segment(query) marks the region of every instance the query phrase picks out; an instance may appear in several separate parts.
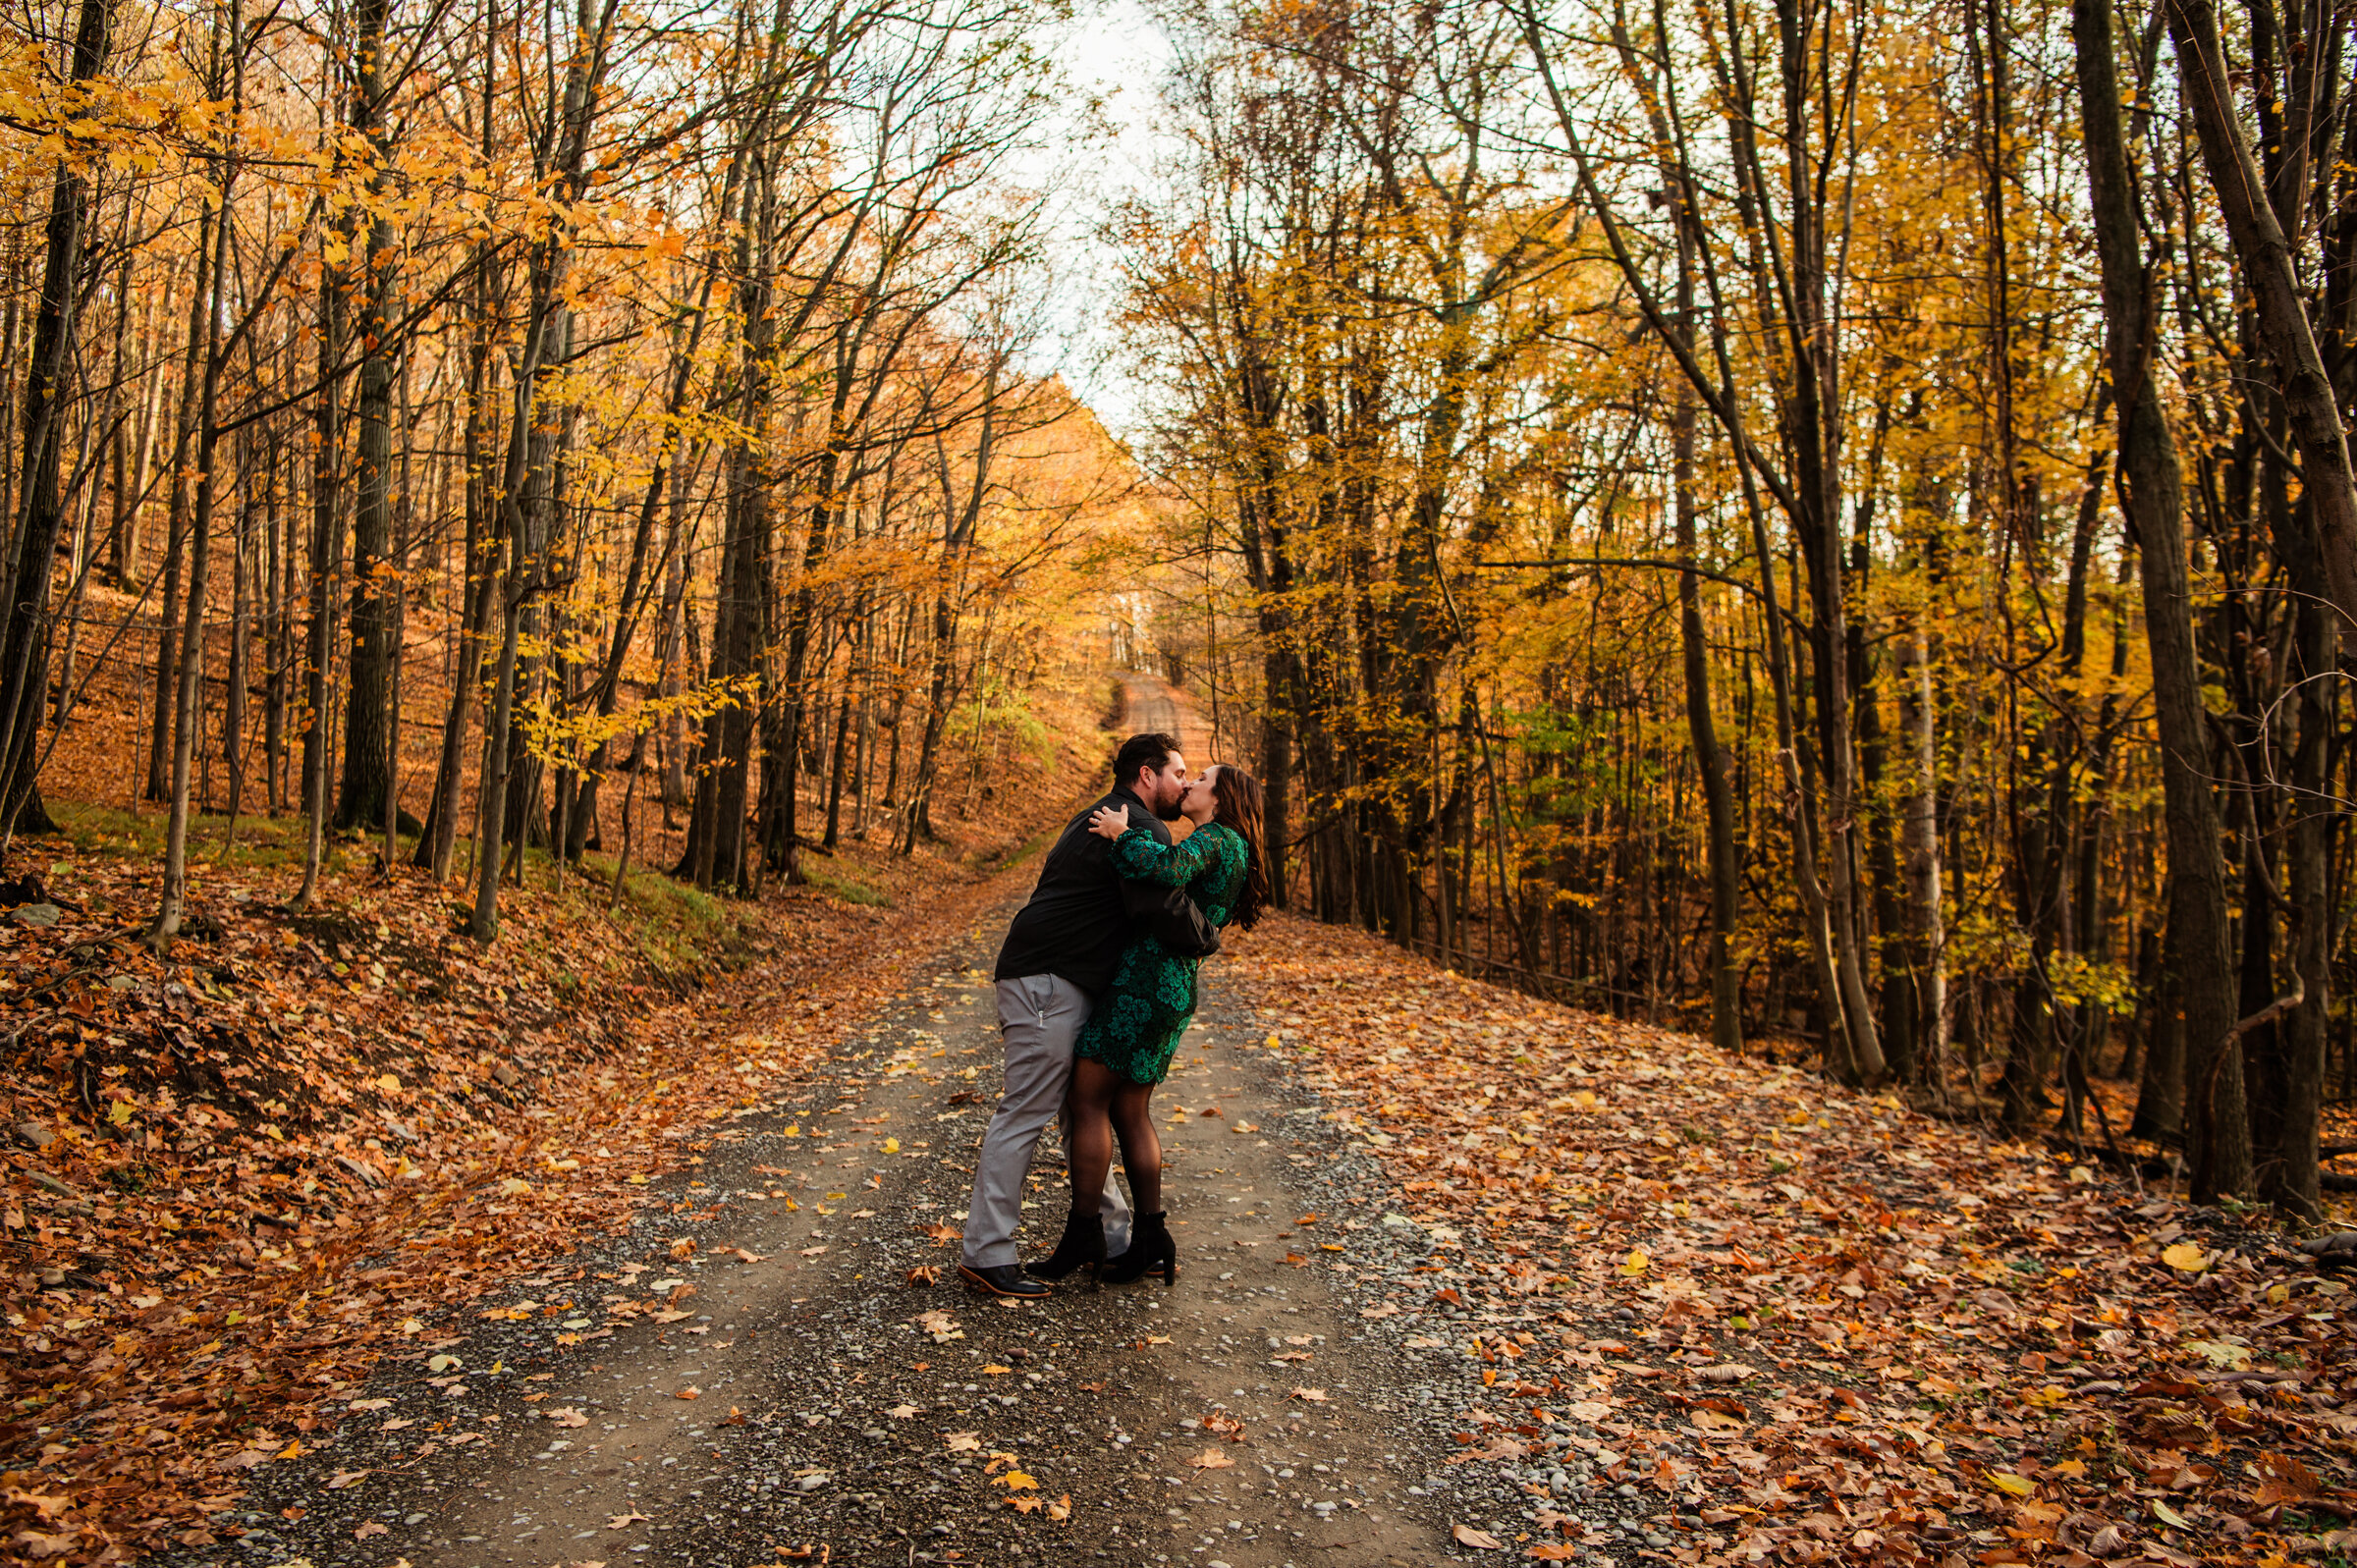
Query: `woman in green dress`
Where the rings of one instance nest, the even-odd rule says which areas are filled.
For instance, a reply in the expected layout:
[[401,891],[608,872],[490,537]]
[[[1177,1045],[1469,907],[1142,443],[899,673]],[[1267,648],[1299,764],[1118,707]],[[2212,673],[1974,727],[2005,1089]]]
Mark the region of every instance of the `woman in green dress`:
[[[1140,934],[1124,949],[1114,979],[1078,1036],[1066,1114],[1071,1118],[1072,1212],[1055,1253],[1029,1271],[1054,1279],[1086,1266],[1099,1280],[1124,1283],[1155,1271],[1174,1283],[1176,1251],[1161,1199],[1161,1150],[1149,1104],[1196,1008],[1198,959],[1173,953],[1151,935]],[[1097,811],[1090,831],[1117,840],[1109,858],[1124,877],[1182,889],[1214,926],[1249,929],[1270,899],[1262,834],[1262,788],[1250,775],[1217,763],[1185,786],[1179,810],[1195,827],[1183,840],[1162,846],[1143,828],[1130,828],[1125,809]],[[1117,1137],[1136,1217],[1128,1251],[1106,1261],[1099,1207]]]

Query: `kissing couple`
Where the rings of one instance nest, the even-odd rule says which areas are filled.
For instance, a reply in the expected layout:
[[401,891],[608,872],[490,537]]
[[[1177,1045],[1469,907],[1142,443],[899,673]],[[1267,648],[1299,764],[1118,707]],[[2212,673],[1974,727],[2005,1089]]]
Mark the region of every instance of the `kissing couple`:
[[[960,1276],[975,1289],[1017,1300],[1051,1295],[1048,1283],[1086,1269],[1094,1281],[1125,1283],[1152,1271],[1175,1283],[1176,1254],[1161,1192],[1162,1158],[1149,1104],[1197,1006],[1199,961],[1217,952],[1223,928],[1252,926],[1270,899],[1260,784],[1234,767],[1214,763],[1190,780],[1176,737],[1154,731],[1130,736],[1116,753],[1112,790],[1069,822],[1049,853],[1034,892],[1013,922],[995,967],[996,998],[1004,1046],[1004,1091],[981,1145],[964,1233]],[[1028,1169],[1045,1125],[1061,1111],[1071,1186],[1071,1211],[1053,1254],[1022,1269],[1014,1240]],[[1126,1203],[1111,1171],[1116,1138],[1131,1192]],[[1165,824],[1184,818],[1193,830],[1177,843]]]

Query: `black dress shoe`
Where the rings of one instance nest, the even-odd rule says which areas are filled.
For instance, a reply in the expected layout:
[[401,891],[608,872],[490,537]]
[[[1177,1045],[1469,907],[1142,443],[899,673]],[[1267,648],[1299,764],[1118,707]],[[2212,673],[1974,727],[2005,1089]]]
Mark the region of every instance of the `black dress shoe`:
[[984,1267],[961,1264],[959,1271],[961,1278],[972,1288],[1005,1298],[1023,1299],[1043,1299],[1054,1294],[1049,1285],[1028,1275],[1020,1268],[1011,1265]]

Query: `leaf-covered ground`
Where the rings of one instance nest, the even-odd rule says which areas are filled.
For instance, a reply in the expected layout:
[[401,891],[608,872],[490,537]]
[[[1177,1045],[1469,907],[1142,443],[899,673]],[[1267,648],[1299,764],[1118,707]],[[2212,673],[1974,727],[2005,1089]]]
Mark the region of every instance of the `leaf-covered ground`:
[[1607,1544],[1579,1500],[1606,1492],[1650,1514],[1639,1553],[1681,1562],[2270,1562],[2347,1549],[2357,1413],[2344,1413],[2349,1296],[2258,1219],[2191,1209],[2042,1148],[2002,1143],[1910,1112],[1896,1098],[1846,1093],[1799,1069],[1727,1057],[1697,1039],[1564,1009],[1431,969],[1369,938],[1284,921],[1261,934],[1235,976],[1351,1138],[1379,1159],[1395,1187],[1396,1222],[1430,1250],[1412,1269],[1371,1279],[1361,1316],[1398,1331],[1405,1348],[1455,1352],[1459,1458],[1524,1497],[1526,1526],[1498,1549],[1565,1561]]
[[[1222,1005],[1239,1001],[1329,1111],[1326,1134],[1378,1163],[1391,1192],[1380,1218],[1320,1251],[1426,1415],[1455,1433],[1452,1539],[1473,1557],[1629,1561],[2261,1562],[2342,1550],[2355,1416],[2341,1413],[2346,1295],[2258,1218],[2190,1210],[2045,1148],[2005,1144],[1681,1035],[1578,1013],[1446,974],[1371,939],[1281,919],[1237,944],[1210,979]],[[76,847],[46,851],[44,914],[0,922],[0,1164],[7,1271],[6,1557],[79,1565],[209,1541],[256,1470],[314,1441],[381,1355],[429,1353],[483,1298],[643,1205],[650,1184],[833,1040],[1009,887],[939,861],[856,855],[825,865],[837,891],[798,890],[747,910],[648,888],[614,911],[586,879],[513,896],[508,939],[485,953],[462,938],[450,906],[356,865],[334,877],[315,916],[285,911],[290,866],[234,864],[207,877],[207,933],[160,963],[127,939],[149,892],[146,865],[85,822]]]

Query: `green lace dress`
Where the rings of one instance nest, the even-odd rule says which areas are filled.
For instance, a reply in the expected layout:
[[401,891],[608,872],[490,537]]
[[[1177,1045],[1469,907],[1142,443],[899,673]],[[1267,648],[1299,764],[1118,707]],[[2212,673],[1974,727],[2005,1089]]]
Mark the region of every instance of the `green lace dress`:
[[[1139,1084],[1158,1084],[1166,1077],[1178,1043],[1197,1006],[1197,958],[1174,954],[1151,935],[1140,935],[1125,946],[1111,986],[1098,1000],[1076,1041],[1075,1055],[1094,1060]],[[1142,828],[1131,828],[1112,846],[1110,862],[1124,877],[1182,889],[1214,926],[1224,926],[1246,880],[1247,847],[1235,832],[1215,823],[1199,827],[1181,841],[1164,846]]]

